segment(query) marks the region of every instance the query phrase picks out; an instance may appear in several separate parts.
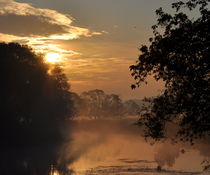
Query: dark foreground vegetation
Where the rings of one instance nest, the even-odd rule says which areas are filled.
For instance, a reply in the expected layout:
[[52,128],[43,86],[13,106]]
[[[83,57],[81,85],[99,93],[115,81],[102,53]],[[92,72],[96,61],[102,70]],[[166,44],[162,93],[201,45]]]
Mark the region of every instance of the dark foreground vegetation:
[[[72,114],[73,110],[71,98],[70,99],[69,85],[65,76],[59,67],[54,67],[52,70],[48,65],[44,63],[43,57],[35,54],[30,48],[14,43],[0,43],[0,60],[1,82],[0,90],[1,94],[0,104],[1,102],[0,117],[1,115],[0,129],[0,136],[1,140],[0,149],[1,150],[0,169],[2,175],[44,175],[49,173],[50,164],[57,164],[59,149],[62,144],[64,139],[60,131],[60,127]],[[60,165],[59,169],[65,169],[65,166]]]
[[[149,39],[150,43],[149,46],[144,45],[140,47],[140,55],[135,65],[130,66],[132,76],[133,76],[137,83],[131,86],[133,89],[141,85],[141,83],[147,83],[146,78],[152,75],[157,81],[161,80],[166,84],[163,93],[159,96],[151,100],[151,107],[142,113],[140,118],[137,124],[144,128],[144,137],[157,141],[163,141],[169,139],[176,142],[180,141],[188,142],[192,144],[201,142],[210,143],[210,31],[210,15],[209,4],[210,0],[183,0],[172,3],[173,14],[165,13],[162,8],[156,10],[157,18],[157,24],[152,27],[154,36]],[[205,171],[210,168],[210,161],[208,157],[202,163]]]
[[143,114],[138,123],[145,128],[145,136],[158,140],[167,137],[166,129],[169,123],[177,127],[174,137],[181,140],[193,142],[193,140],[202,138],[209,139],[210,133],[210,31],[210,12],[208,4],[209,0],[187,0],[171,4],[176,14],[169,14],[165,12],[161,8],[156,11],[158,17],[157,24],[152,27],[153,29],[154,37],[150,38],[150,45],[148,46],[143,45],[140,49],[141,53],[137,62],[137,64],[130,66],[132,72],[132,76],[136,79],[136,84],[131,86],[133,88],[140,85],[142,82],[146,82],[146,77],[152,75],[157,81],[162,79],[165,83],[165,89],[163,94],[153,100],[152,108]]

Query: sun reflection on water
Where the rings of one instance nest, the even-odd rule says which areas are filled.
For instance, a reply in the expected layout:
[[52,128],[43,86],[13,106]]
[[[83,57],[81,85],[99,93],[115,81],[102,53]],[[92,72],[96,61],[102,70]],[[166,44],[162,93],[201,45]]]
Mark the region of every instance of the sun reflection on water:
[[51,167],[49,175],[61,175],[57,169],[52,165],[51,166]]

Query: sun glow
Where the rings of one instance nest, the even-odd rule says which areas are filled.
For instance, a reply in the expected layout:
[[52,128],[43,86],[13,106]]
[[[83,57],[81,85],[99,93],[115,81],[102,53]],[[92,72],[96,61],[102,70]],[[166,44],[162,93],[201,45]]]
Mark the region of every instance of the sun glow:
[[55,171],[54,170],[53,175],[59,175],[61,174],[57,171]]
[[61,175],[58,170],[55,170],[57,169],[52,166],[54,165],[51,165],[51,169],[49,175]]
[[46,62],[54,64],[60,62],[61,60],[61,55],[57,53],[51,52],[50,52],[46,54],[45,57]]

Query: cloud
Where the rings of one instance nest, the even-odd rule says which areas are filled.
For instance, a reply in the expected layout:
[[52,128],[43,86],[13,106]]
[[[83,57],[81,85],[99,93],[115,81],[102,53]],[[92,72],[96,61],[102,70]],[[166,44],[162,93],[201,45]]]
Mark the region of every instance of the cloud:
[[46,53],[53,49],[55,52],[59,52],[69,56],[73,55],[78,54],[77,52],[61,49],[59,45],[54,41],[61,40],[68,40],[77,39],[82,36],[86,37],[90,37],[94,35],[100,35],[106,32],[104,31],[100,32],[90,31],[89,29],[76,26],[73,25],[73,21],[75,20],[72,16],[58,12],[59,11],[43,8],[37,8],[28,3],[23,3],[17,2],[13,0],[0,0],[0,21],[1,25],[0,32],[0,41],[11,42],[18,42],[32,46],[36,51]]
[[95,80],[100,80],[104,82],[104,80],[108,81],[112,80],[116,77],[116,80],[125,73],[129,75],[129,71],[128,66],[131,62],[129,58],[106,57],[102,57],[102,58],[97,55],[90,57],[92,56],[78,54],[78,55],[71,59],[66,60],[67,65],[66,63],[65,67],[67,75],[70,75],[71,79],[71,82],[81,80],[79,81],[84,81],[85,85],[87,80],[91,81],[92,80],[97,81]]
[[[20,16],[12,14],[8,15],[1,15],[0,18],[1,30],[0,28],[1,33],[9,34],[19,36],[49,36],[55,34],[59,34],[66,33],[66,32],[62,26],[49,23],[41,20],[35,16]],[[15,31],[14,29],[15,27]]]
[[24,17],[28,16],[35,17],[42,22],[43,22],[55,25],[62,27],[66,34],[65,36],[69,38],[75,38],[79,36],[80,35],[86,35],[90,32],[89,31],[88,29],[76,27],[71,25],[73,21],[73,18],[69,15],[60,13],[54,10],[48,9],[46,9],[36,8],[31,5],[27,3],[22,3],[16,2],[13,0],[0,0],[0,15],[8,16],[9,15],[15,15],[20,17],[20,16]]
[[[0,0],[0,13],[1,17],[3,14],[4,18],[8,18],[10,16],[18,16],[14,18],[22,17],[23,21],[26,16],[32,18],[38,18],[35,20],[37,23],[38,19],[40,23],[47,23],[52,26],[57,27],[55,26],[62,28],[63,32],[62,34],[58,35],[50,35],[51,39],[61,39],[65,40],[74,39],[80,37],[80,36],[84,36],[88,37],[94,35],[100,35],[104,33],[105,33],[105,31],[99,32],[92,32],[88,29],[75,26],[71,25],[75,19],[69,15],[67,14],[63,14],[55,10],[38,8],[33,7],[31,4],[25,3],[20,3],[13,0]],[[43,26],[38,25],[41,27]]]
[[37,16],[43,20],[53,24],[64,25],[68,26],[68,25],[72,23],[73,18],[68,15],[60,13],[54,10],[46,9],[36,8],[31,5],[27,3],[22,3],[16,2],[13,0],[0,0],[0,4],[1,8],[0,10],[0,14],[13,14],[21,16],[28,16],[32,15],[33,16]]
[[[0,41],[9,42],[17,40],[21,39],[20,38],[20,37],[13,35],[0,33]],[[24,39],[20,40],[23,41],[24,41]],[[26,40],[26,42],[27,42],[27,41]]]

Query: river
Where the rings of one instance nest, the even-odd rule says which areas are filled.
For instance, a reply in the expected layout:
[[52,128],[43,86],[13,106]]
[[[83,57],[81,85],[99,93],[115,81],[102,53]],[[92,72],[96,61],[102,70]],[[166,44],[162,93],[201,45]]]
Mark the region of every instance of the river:
[[140,128],[133,124],[136,120],[136,118],[127,118],[125,119],[90,120],[84,119],[80,119],[74,120],[71,124],[71,130],[70,134],[71,140],[65,147],[65,153],[66,159],[70,159],[69,168],[74,170],[75,175],[129,175],[172,174],[210,174],[208,171],[203,171],[203,166],[201,163],[204,159],[208,159],[210,156],[210,148],[208,143],[199,142],[192,146],[188,143],[181,143],[175,144],[170,141],[158,142],[145,141],[144,137],[142,137],[142,132]]

